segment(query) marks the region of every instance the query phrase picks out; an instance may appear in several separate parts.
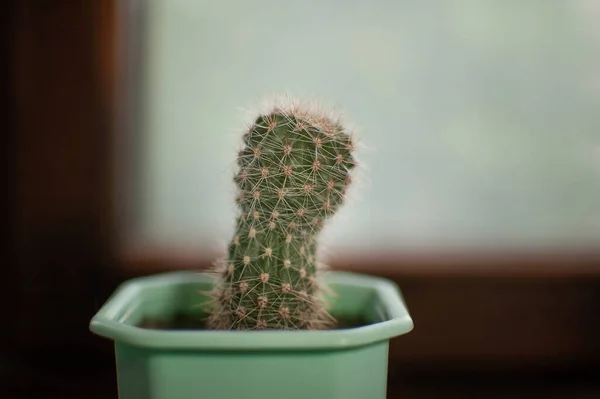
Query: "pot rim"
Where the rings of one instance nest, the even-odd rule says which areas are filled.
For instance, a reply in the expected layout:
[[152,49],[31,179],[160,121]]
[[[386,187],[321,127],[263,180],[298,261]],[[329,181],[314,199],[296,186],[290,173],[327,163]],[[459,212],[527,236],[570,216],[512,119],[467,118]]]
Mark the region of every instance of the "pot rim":
[[89,327],[92,332],[102,337],[140,347],[175,350],[214,350],[225,351],[230,350],[245,351],[341,349],[367,345],[387,340],[410,332],[414,326],[413,321],[406,307],[400,290],[395,283],[387,279],[359,273],[338,271],[329,271],[323,276],[327,285],[333,289],[337,286],[349,285],[355,288],[364,288],[375,292],[384,311],[388,316],[386,320],[355,328],[316,331],[298,330],[235,331],[191,330],[154,330],[138,327],[123,323],[123,310],[134,302],[135,297],[144,287],[160,285],[169,285],[194,282],[204,283],[213,281],[213,277],[204,272],[192,271],[175,271],[131,279],[121,284],[91,320]]

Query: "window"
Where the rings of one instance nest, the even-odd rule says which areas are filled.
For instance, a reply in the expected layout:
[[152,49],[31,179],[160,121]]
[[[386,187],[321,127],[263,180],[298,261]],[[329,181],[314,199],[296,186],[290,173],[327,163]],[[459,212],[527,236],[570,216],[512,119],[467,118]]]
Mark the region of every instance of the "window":
[[129,236],[148,245],[186,247],[209,251],[220,250],[232,232],[234,211],[232,169],[247,106],[250,110],[266,95],[285,92],[321,101],[344,112],[363,145],[358,156],[366,167],[350,195],[350,201],[324,232],[324,241],[334,254],[353,252],[396,252],[445,248],[503,248],[576,247],[600,244],[600,31],[596,23],[600,7],[591,1],[548,2],[544,1],[469,1],[422,2],[380,0],[376,2],[313,1],[289,2],[263,0],[250,2],[151,1],[137,11],[145,21],[134,33],[139,35],[141,54],[137,56],[136,76],[140,76],[135,94],[140,107],[135,151],[139,151],[137,222]]
[[[600,144],[598,106],[600,102],[598,4],[592,1],[471,1],[321,2],[215,2],[209,5],[189,0],[88,2],[77,8],[66,2],[13,2],[8,14],[11,51],[5,147],[9,193],[4,209],[8,222],[8,259],[3,281],[16,306],[6,308],[15,327],[3,341],[19,362],[26,362],[19,350],[26,349],[32,359],[65,357],[64,347],[72,347],[70,358],[79,359],[98,342],[82,327],[122,279],[166,270],[206,266],[229,237],[234,212],[231,169],[244,113],[237,107],[252,106],[262,95],[286,89],[336,105],[357,125],[365,147],[360,155],[368,169],[348,204],[326,232],[326,242],[337,267],[390,277],[401,286],[415,320],[415,331],[392,346],[392,366],[413,370],[418,362],[439,371],[440,364],[515,368],[597,363],[600,328],[597,316],[600,278],[599,231]],[[109,123],[113,109],[118,111],[119,131],[114,135]],[[436,251],[447,246],[458,248],[459,256]],[[102,355],[112,367],[112,346]],[[535,251],[531,258],[519,252],[522,248]],[[557,255],[556,248],[575,247]],[[113,56],[123,68],[113,69]],[[39,309],[65,309],[61,312],[44,312]],[[478,251],[492,247],[493,255]],[[424,257],[411,256],[418,249]]]

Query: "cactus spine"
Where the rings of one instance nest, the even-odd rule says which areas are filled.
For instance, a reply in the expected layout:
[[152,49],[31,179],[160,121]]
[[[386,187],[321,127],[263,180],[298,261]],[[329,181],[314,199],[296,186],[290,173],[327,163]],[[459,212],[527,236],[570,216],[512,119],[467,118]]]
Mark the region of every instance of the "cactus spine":
[[239,168],[234,180],[238,190],[236,201],[240,210],[235,234],[229,244],[227,258],[217,266],[218,283],[213,293],[215,307],[208,322],[209,328],[242,330],[253,329],[327,329],[334,321],[325,308],[318,273],[321,267],[317,260],[317,237],[325,221],[331,217],[343,203],[347,188],[351,181],[350,173],[355,164],[352,139],[341,124],[318,109],[295,105],[277,106],[258,116],[243,137],[243,147],[238,156],[237,163]]

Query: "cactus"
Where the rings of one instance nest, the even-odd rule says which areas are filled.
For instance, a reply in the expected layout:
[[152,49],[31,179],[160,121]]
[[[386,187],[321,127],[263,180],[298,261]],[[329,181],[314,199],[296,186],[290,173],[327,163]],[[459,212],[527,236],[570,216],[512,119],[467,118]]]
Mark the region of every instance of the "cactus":
[[243,147],[237,158],[238,171],[234,179],[237,189],[236,201],[240,210],[235,234],[228,246],[228,257],[217,264],[216,272],[218,281],[212,294],[214,306],[208,321],[208,328],[241,330],[256,329],[325,329],[335,324],[324,303],[324,287],[319,280],[319,273],[323,266],[317,260],[317,238],[325,223],[344,202],[346,191],[351,181],[350,173],[356,163],[353,154],[354,145],[351,137],[339,121],[328,116],[318,108],[293,104],[284,106],[276,105],[256,118],[243,137]]

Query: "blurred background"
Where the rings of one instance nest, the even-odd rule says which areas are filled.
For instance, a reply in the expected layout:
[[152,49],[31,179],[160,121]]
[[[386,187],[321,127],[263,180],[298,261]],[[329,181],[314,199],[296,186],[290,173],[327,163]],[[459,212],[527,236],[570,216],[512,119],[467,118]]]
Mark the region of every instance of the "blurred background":
[[358,137],[361,167],[347,204],[324,231],[325,256],[331,267],[385,276],[399,283],[415,322],[414,331],[391,342],[389,398],[600,398],[600,3],[594,0],[472,1],[468,0],[286,1],[103,0],[73,1],[12,0],[5,3],[2,19],[4,120],[2,155],[6,168],[5,224],[0,352],[0,396],[10,398],[117,397],[112,344],[88,333],[88,321],[120,282],[132,277],[170,270],[206,268],[223,249],[232,232],[234,211],[232,173],[241,130],[260,104],[277,94],[312,99],[339,111]]

